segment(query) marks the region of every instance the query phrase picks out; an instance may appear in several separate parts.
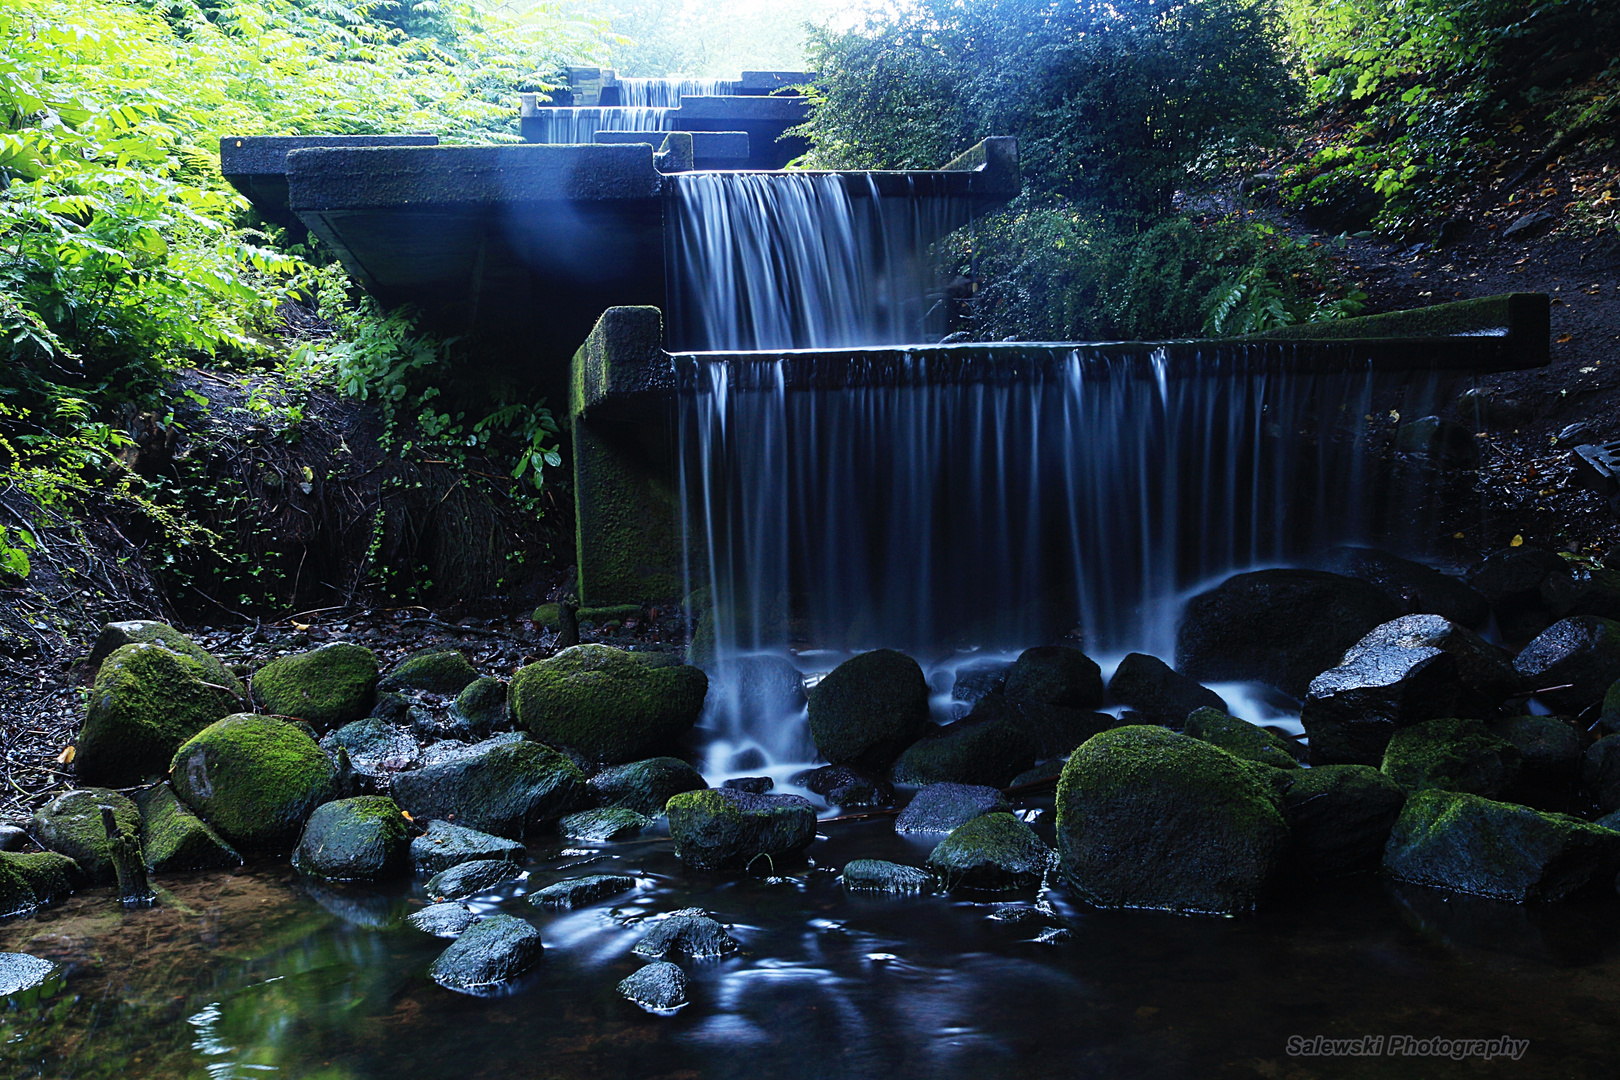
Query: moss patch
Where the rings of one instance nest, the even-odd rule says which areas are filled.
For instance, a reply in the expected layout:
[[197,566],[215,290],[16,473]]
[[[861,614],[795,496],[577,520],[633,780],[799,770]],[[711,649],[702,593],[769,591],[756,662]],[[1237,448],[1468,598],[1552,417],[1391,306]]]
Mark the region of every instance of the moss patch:
[[1386,749],[1381,771],[1408,792],[1432,789],[1462,791],[1494,798],[1516,781],[1522,765],[1522,754],[1511,742],[1493,733],[1482,721],[1462,719],[1438,719],[1397,730]]
[[30,823],[30,834],[44,847],[67,856],[77,862],[92,885],[109,885],[117,879],[100,811],[102,805],[111,806],[118,832],[139,835],[141,824],[139,812],[134,803],[121,793],[103,788],[82,788],[56,797],[35,813]]
[[665,807],[677,856],[692,870],[744,869],[757,864],[772,865],[773,861],[804,850],[815,837],[816,811],[807,800],[793,796],[755,795],[733,789],[709,789],[672,795]]
[[15,870],[28,884],[39,903],[51,903],[66,897],[86,882],[84,873],[76,861],[68,856],[54,852],[14,853],[0,853],[0,861]]
[[335,643],[309,652],[272,661],[254,676],[252,686],[254,702],[262,709],[271,713],[301,719],[322,731],[365,717],[373,707],[379,680],[377,658],[368,648],[348,643]]
[[635,653],[592,644],[567,648],[554,657],[522,668],[512,679],[509,702],[516,720],[541,742],[571,748],[595,760],[618,763],[634,760],[668,743],[691,728],[699,716],[707,690],[707,678],[701,670],[659,654]]
[[39,901],[28,881],[18,868],[8,861],[0,860],[0,919],[31,914],[37,909]]
[[416,690],[445,695],[457,694],[478,678],[478,674],[460,650],[452,648],[432,648],[413,652],[404,658],[378,685],[385,691]]
[[455,699],[454,706],[457,712],[469,722],[475,732],[488,733],[503,725],[507,718],[508,686],[501,680],[490,676],[477,679],[462,689]]
[[86,719],[76,744],[76,773],[84,782],[124,787],[164,773],[175,749],[186,739],[239,706],[231,692],[208,682],[214,676],[202,662],[158,644],[126,644],[110,654],[102,665],[90,694]]
[[135,802],[142,816],[143,858],[148,868],[157,873],[205,869],[231,868],[243,864],[242,856],[204,822],[181,803],[169,784],[162,783],[136,795]]
[[245,849],[287,851],[293,846],[310,812],[337,793],[337,772],[331,761],[302,727],[277,717],[237,713],[211,725],[178,748],[171,766],[171,781],[179,798],[234,845]]
[[1186,718],[1185,734],[1216,746],[1237,757],[1257,762],[1281,769],[1299,769],[1299,764],[1288,744],[1275,734],[1241,719],[1212,708],[1199,708]]
[[952,831],[930,854],[927,864],[948,889],[964,888],[997,891],[1033,887],[1040,883],[1051,863],[1053,854],[1028,825],[1010,813],[995,812],[972,819]]
[[179,631],[166,623],[150,620],[138,620],[105,624],[86,663],[93,672],[98,672],[107,657],[126,644],[158,644],[178,654],[189,657],[203,665],[206,681],[223,686],[237,695],[245,695],[245,688],[238,677],[220,661]]

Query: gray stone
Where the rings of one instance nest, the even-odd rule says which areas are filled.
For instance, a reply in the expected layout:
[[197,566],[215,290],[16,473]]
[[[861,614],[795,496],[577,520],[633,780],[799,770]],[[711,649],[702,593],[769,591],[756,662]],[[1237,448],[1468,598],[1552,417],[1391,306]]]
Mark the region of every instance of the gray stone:
[[326,881],[372,882],[403,874],[407,870],[410,836],[400,809],[393,800],[382,796],[362,796],[322,804],[310,815],[291,861],[299,872]]
[[847,891],[892,894],[906,894],[933,891],[935,880],[931,873],[917,868],[880,860],[860,859],[846,863],[842,876],[842,884]]
[[637,880],[629,875],[598,874],[573,878],[560,881],[529,894],[528,900],[535,907],[576,908],[628,892],[637,886]]
[[572,839],[589,842],[602,842],[634,836],[653,824],[653,818],[623,807],[604,807],[566,815],[557,823],[560,835]]
[[722,782],[721,788],[738,790],[753,794],[766,794],[774,788],[774,780],[768,776],[732,777]]
[[11,825],[0,826],[0,851],[15,851],[20,850],[28,844],[28,838],[26,830],[20,827]]
[[650,959],[661,960],[673,956],[695,959],[719,958],[737,951],[742,947],[723,926],[702,909],[690,908],[673,912],[655,922],[644,936],[633,948],[635,955]]
[[428,905],[409,916],[405,921],[413,928],[436,937],[451,939],[458,938],[465,929],[480,917],[462,903],[442,902]]
[[415,818],[437,818],[518,840],[527,829],[580,807],[588,795],[584,776],[571,760],[554,750],[530,741],[494,744],[394,778],[391,789],[394,799]]
[[1009,698],[1078,709],[1092,709],[1102,704],[1104,690],[1100,667],[1080,650],[1063,646],[1040,646],[1023,651],[1008,672],[1003,693]]
[[680,793],[669,800],[666,810],[675,853],[688,868],[698,870],[751,869],[763,859],[763,867],[774,866],[775,861],[801,853],[816,837],[816,813],[810,801],[794,795],[755,795],[735,790],[721,789]]
[[1322,565],[1322,569],[1369,582],[1379,588],[1406,612],[1434,614],[1466,627],[1477,628],[1485,624],[1490,615],[1490,604],[1484,595],[1463,581],[1422,564],[1374,548],[1338,547],[1329,551]]
[[1008,810],[1009,804],[999,790],[991,787],[944,783],[922,787],[896,819],[895,832],[902,834],[948,833],[965,823],[984,814]]
[[494,914],[472,922],[430,967],[429,974],[434,981],[449,989],[465,991],[493,987],[522,975],[534,967],[543,950],[540,933],[527,922],[506,914]]
[[1469,584],[1487,598],[1499,616],[1513,615],[1542,605],[1541,586],[1549,574],[1564,572],[1568,564],[1555,553],[1530,546],[1502,549],[1489,555],[1470,575]]
[[1193,711],[1204,707],[1225,713],[1228,707],[1222,698],[1196,681],[1175,671],[1161,660],[1148,654],[1130,653],[1122,660],[1109,683],[1108,694],[1113,701],[1126,705],[1150,722],[1180,729]]
[[452,711],[464,719],[473,735],[481,738],[506,725],[509,719],[507,704],[509,690],[506,683],[497,678],[483,677],[471,682],[456,695]]
[[808,692],[810,733],[821,756],[832,764],[845,764],[878,770],[886,769],[906,746],[923,734],[929,721],[928,688],[920,667],[914,659],[893,650],[880,649],[845,660]]
[[949,890],[961,888],[989,891],[1005,891],[1038,886],[1053,862],[1053,854],[1028,825],[1009,813],[997,812],[972,819],[952,831],[930,854],[927,864]]
[[1311,764],[1381,764],[1385,747],[1399,728],[1452,714],[1461,691],[1454,657],[1436,648],[1372,647],[1359,650],[1354,657],[1312,679],[1300,714],[1308,737]]
[[1308,879],[1325,880],[1375,873],[1381,865],[1385,844],[1407,796],[1400,786],[1376,769],[1365,765],[1330,765],[1299,771],[1282,798],[1291,833],[1290,863]]
[[522,843],[435,819],[427,822],[424,834],[413,839],[410,844],[410,858],[413,870],[418,875],[432,875],[456,865],[470,861],[493,860],[520,863],[526,853]]
[[1344,663],[1349,663],[1362,653],[1384,648],[1436,648],[1453,657],[1461,686],[1482,698],[1484,706],[1493,707],[1516,690],[1519,680],[1510,652],[1485,640],[1467,628],[1439,615],[1417,614],[1395,619],[1372,630],[1345,654]]
[[623,997],[650,1012],[661,1013],[673,1011],[688,1003],[687,977],[681,968],[667,961],[659,961],[647,965],[620,982],[616,988]]
[[682,792],[707,789],[707,782],[694,767],[679,759],[670,757],[659,757],[608,768],[590,778],[589,784],[598,799],[607,804],[624,807],[649,816],[662,815],[669,797]]
[[359,778],[364,789],[373,793],[386,792],[394,774],[418,767],[421,763],[421,753],[415,739],[385,720],[368,716],[330,732],[320,740],[321,747],[334,756],[340,747],[347,753],[352,772]]
[[497,860],[475,860],[458,864],[436,874],[426,882],[424,888],[427,896],[436,901],[459,900],[489,892],[506,882],[515,880],[522,871],[516,864]]
[[1537,697],[1558,712],[1574,715],[1601,701],[1607,690],[1620,676],[1620,622],[1593,616],[1574,616],[1555,623],[1529,643],[1514,660],[1524,692],[1538,692]]
[[1518,780],[1504,795],[1505,800],[1551,810],[1566,809],[1579,774],[1582,755],[1582,737],[1580,728],[1568,718],[1552,716],[1518,716],[1489,721],[1488,726],[1492,733],[1512,744],[1521,755],[1522,763]]

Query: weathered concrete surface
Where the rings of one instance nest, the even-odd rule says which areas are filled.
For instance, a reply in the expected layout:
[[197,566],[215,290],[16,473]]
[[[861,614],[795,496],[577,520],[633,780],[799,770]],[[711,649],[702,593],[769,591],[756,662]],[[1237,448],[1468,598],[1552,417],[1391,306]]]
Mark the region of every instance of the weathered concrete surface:
[[304,228],[291,213],[288,206],[287,156],[290,151],[314,148],[362,148],[396,146],[436,146],[439,141],[435,134],[417,135],[363,136],[247,136],[220,138],[221,172],[229,183],[252,201],[263,217],[280,224]]
[[[706,132],[622,131],[597,131],[592,138],[596,144],[644,143],[662,147],[669,135],[684,135],[692,140],[693,168],[703,170],[743,169],[750,155],[750,141],[747,133],[739,131]],[[665,172],[675,171],[664,167]]]

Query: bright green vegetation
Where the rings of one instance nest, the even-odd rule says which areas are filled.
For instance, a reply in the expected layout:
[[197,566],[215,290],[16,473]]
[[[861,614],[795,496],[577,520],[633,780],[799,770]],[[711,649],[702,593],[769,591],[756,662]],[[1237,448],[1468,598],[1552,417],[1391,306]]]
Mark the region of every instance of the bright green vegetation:
[[517,671],[510,683],[509,700],[514,719],[540,742],[574,749],[593,759],[611,763],[629,762],[676,739],[698,720],[707,690],[707,678],[699,668],[679,663],[666,654],[630,652],[596,644],[575,646]]
[[141,813],[142,821],[141,839],[144,859],[148,868],[156,873],[234,867],[242,864],[242,857],[211,828],[181,803],[169,784],[163,783],[136,794],[134,800]]

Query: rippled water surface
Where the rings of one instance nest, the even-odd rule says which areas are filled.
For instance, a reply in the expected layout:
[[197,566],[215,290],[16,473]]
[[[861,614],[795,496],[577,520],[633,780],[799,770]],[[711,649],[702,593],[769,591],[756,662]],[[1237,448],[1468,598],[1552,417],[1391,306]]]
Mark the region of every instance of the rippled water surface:
[[[285,864],[264,863],[236,873],[169,877],[163,906],[126,912],[99,889],[29,919],[0,925],[0,945],[69,963],[69,993],[42,1013],[0,1015],[0,1074],[7,1077],[588,1078],[734,1078],[1345,1077],[1610,1077],[1620,1061],[1620,921],[1614,900],[1523,909],[1373,881],[1276,901],[1264,915],[1228,920],[1089,910],[1059,890],[1006,896],[879,898],[845,896],[836,869],[857,856],[921,863],[929,845],[899,838],[884,819],[824,825],[809,859],[774,878],[719,879],[685,875],[663,839],[585,849],[534,841],[527,878],[480,903],[533,920],[548,946],[539,969],[505,996],[475,999],[438,988],[425,972],[444,944],[399,922],[426,901],[403,885],[386,895],[306,887]],[[702,905],[733,926],[744,952],[722,961],[689,962],[692,1003],[672,1017],[651,1016],[617,997],[613,986],[641,964],[630,951],[647,916]],[[1287,1057],[1288,1035],[1522,1037],[1532,1044],[1519,1062]],[[638,892],[572,913],[537,912],[519,894],[566,877],[611,869],[641,876]],[[1046,945],[1034,939],[1051,926],[1070,929],[1068,940]]]

